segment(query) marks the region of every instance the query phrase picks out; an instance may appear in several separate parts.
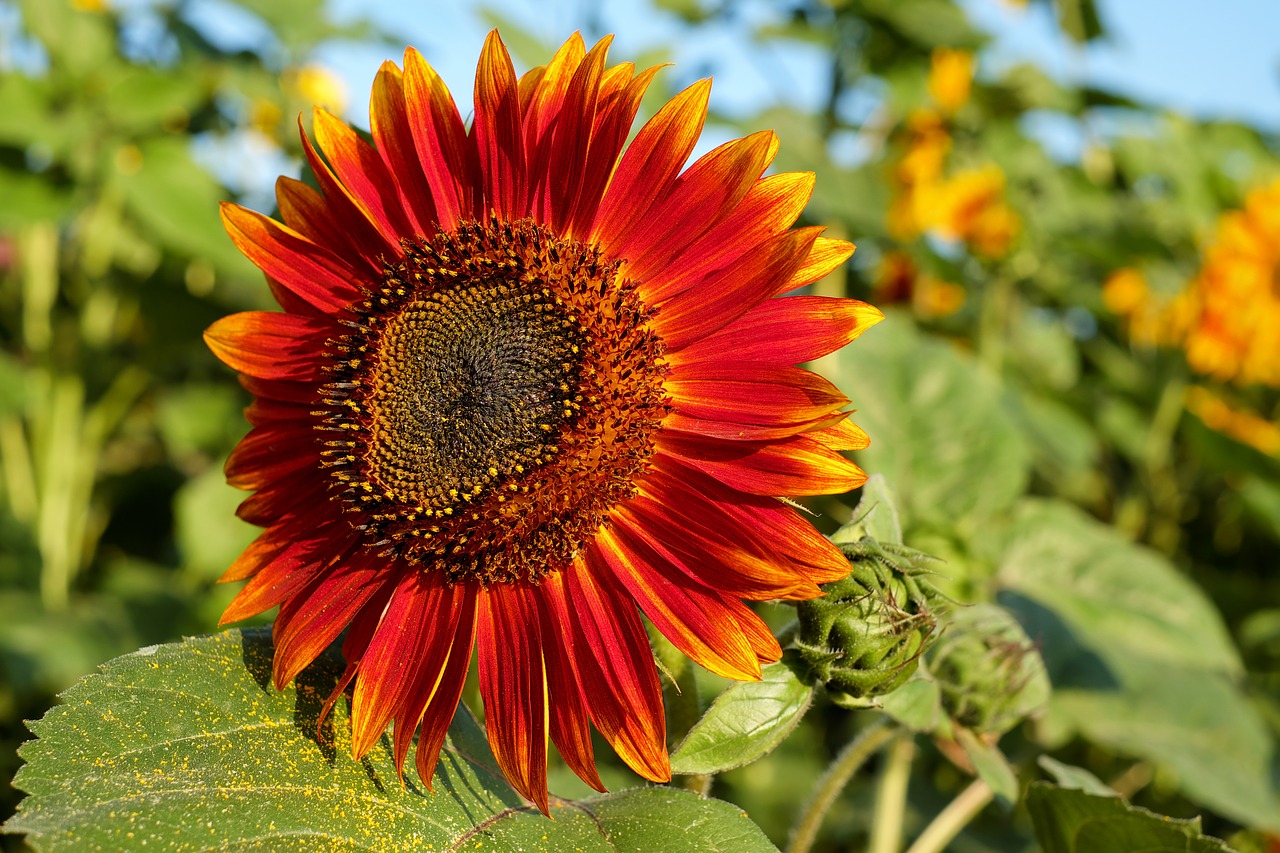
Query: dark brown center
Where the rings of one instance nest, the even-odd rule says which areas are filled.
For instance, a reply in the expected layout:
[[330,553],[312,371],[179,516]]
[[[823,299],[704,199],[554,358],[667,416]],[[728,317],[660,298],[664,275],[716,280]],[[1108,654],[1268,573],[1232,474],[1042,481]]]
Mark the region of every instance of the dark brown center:
[[351,333],[332,344],[334,380],[323,389],[327,412],[324,456],[339,494],[371,547],[446,574],[451,582],[473,577],[483,583],[533,581],[567,566],[607,520],[609,508],[630,497],[653,452],[652,437],[669,408],[662,389],[662,343],[646,324],[650,315],[629,283],[592,246],[561,240],[531,221],[507,222],[465,223],[457,231],[405,244],[405,260],[387,269],[380,289],[352,308]]

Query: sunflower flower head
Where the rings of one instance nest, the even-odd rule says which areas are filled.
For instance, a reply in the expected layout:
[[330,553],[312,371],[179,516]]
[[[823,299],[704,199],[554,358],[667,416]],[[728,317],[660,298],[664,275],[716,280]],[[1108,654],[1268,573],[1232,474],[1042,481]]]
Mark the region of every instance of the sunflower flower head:
[[224,614],[227,623],[276,607],[274,681],[283,687],[344,631],[347,668],[329,703],[352,690],[352,751],[362,757],[388,728],[398,769],[413,747],[417,772],[429,783],[474,654],[490,744],[510,783],[546,813],[548,743],[584,781],[602,791],[590,735],[594,727],[639,775],[655,781],[669,778],[660,687],[641,614],[690,658],[719,675],[750,680],[781,654],[777,640],[743,600],[810,599],[849,570],[845,557],[779,497],[840,493],[866,479],[840,452],[865,446],[868,437],[846,419],[844,394],[798,365],[840,348],[882,317],[875,308],[854,300],[789,294],[840,267],[854,248],[813,228],[792,228],[814,186],[811,174],[763,175],[778,147],[769,131],[726,143],[684,168],[705,120],[710,83],[697,82],[664,106],[626,144],[640,101],[656,71],[606,63],[609,38],[589,49],[574,35],[545,66],[518,77],[496,31],[481,53],[469,129],[442,80],[415,49],[379,70],[370,103],[371,144],[322,108],[302,146],[320,189],[283,177],[276,186],[281,221],[225,204],[222,218],[233,241],[263,272],[283,311],[239,313],[214,323],[205,339],[254,396],[250,431],[227,460],[228,481],[251,492],[238,514],[265,529],[223,577],[248,581]]

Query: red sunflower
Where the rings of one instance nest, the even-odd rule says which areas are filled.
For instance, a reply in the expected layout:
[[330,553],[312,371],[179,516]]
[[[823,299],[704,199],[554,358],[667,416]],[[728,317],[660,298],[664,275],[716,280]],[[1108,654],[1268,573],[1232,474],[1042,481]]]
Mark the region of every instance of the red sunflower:
[[657,70],[606,64],[607,38],[588,51],[576,35],[546,65],[518,78],[496,32],[480,56],[469,131],[442,80],[414,49],[379,71],[371,97],[372,146],[324,109],[314,113],[317,153],[304,133],[302,143],[321,190],[281,177],[276,191],[283,223],[235,205],[224,205],[223,220],[235,244],[264,272],[283,312],[245,312],[218,321],[205,333],[208,344],[253,394],[249,432],[226,463],[229,482],[251,492],[238,515],[266,529],[222,578],[249,581],[222,617],[232,623],[276,606],[274,680],[279,689],[345,630],[346,672],[330,703],[352,683],[352,751],[361,757],[393,722],[392,748],[400,769],[414,741],[418,774],[429,781],[475,650],[489,742],[513,787],[547,812],[547,738],[579,776],[601,791],[589,731],[593,724],[637,774],[657,782],[669,779],[660,686],[640,612],[690,658],[720,675],[751,680],[781,653],[773,634],[741,600],[808,599],[848,571],[844,557],[778,497],[845,492],[865,475],[839,453],[868,443],[842,411],[849,400],[827,381],[794,365],[838,349],[882,316],[861,301],[786,295],[839,267],[854,248],[813,228],[792,229],[814,186],[809,173],[762,177],[778,146],[770,131],[726,143],[682,171],[704,123],[710,82],[695,83],[668,103],[625,145],[643,93]]

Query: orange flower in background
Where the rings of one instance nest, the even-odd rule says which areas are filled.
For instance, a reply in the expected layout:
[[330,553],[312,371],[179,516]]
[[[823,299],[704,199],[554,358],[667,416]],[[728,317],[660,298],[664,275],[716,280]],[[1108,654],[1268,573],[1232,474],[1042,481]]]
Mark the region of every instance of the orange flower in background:
[[965,170],[938,184],[920,196],[919,203],[928,210],[922,218],[928,227],[945,239],[963,241],[973,247],[978,254],[991,258],[1003,256],[1020,230],[1020,219],[1004,204],[1005,174],[998,166],[989,165],[982,168]]
[[1226,212],[1219,221],[1216,238],[1206,252],[1200,273],[1188,288],[1189,320],[1184,343],[1189,365],[1199,373],[1224,381],[1280,387],[1280,180],[1246,195],[1244,210]]
[[1255,449],[1264,454],[1273,456],[1280,455],[1280,426],[1249,410],[1236,408],[1214,392],[1202,387],[1193,386],[1186,391],[1186,407],[1210,428]]
[[922,110],[912,114],[907,123],[908,139],[906,151],[894,168],[893,181],[896,191],[887,215],[888,232],[897,240],[909,240],[929,231],[944,239],[963,242],[979,256],[996,260],[1005,255],[1021,230],[1021,219],[1005,202],[1005,174],[994,164],[980,168],[963,170],[949,177],[944,175],[944,165],[953,142],[943,119],[937,112]]
[[974,74],[974,55],[969,51],[946,48],[938,48],[933,51],[928,81],[928,90],[932,99],[944,113],[953,114],[959,111],[967,102],[970,95]]
[[352,751],[359,758],[393,723],[392,754],[401,769],[417,732],[416,770],[429,781],[475,650],[489,742],[512,786],[547,812],[547,740],[584,781],[602,791],[592,749],[593,725],[636,772],[652,781],[670,778],[659,683],[640,612],[690,658],[723,677],[753,679],[781,653],[775,637],[742,600],[809,599],[849,570],[844,556],[778,497],[840,493],[862,484],[865,475],[839,452],[866,446],[866,436],[846,419],[847,398],[828,382],[796,365],[840,348],[883,316],[861,301],[787,295],[838,268],[854,248],[813,228],[791,229],[814,187],[812,174],[763,175],[778,147],[768,131],[724,144],[682,171],[706,118],[709,81],[697,82],[668,103],[625,145],[642,96],[657,70],[606,64],[607,38],[588,51],[576,35],[547,64],[518,78],[496,32],[480,57],[469,131],[443,82],[415,49],[382,68],[372,88],[372,145],[323,109],[315,112],[316,149],[302,139],[320,190],[284,177],[276,187],[283,224],[233,204],[224,206],[223,219],[235,244],[263,271],[284,312],[246,312],[215,322],[205,339],[256,398],[247,413],[253,428],[228,459],[228,481],[253,493],[238,514],[266,529],[222,578],[249,581],[222,617],[231,623],[276,606],[274,683],[287,684],[345,629],[346,671],[330,703],[352,684]]

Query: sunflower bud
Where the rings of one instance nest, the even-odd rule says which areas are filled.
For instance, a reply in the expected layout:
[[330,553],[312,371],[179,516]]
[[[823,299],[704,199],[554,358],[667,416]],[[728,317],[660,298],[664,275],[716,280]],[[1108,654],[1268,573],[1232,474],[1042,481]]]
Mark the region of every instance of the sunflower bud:
[[957,609],[948,615],[942,640],[929,654],[928,668],[940,688],[943,710],[953,722],[978,734],[999,736],[1044,705],[1049,695],[1049,684],[1042,659],[1034,645],[1011,615],[995,605],[979,604]]
[[938,611],[947,601],[928,581],[930,556],[898,544],[881,542],[869,536],[840,546],[852,565],[850,576],[826,586],[827,596],[798,604],[799,634],[797,645],[815,680],[825,683],[834,702],[845,707],[865,707],[873,704],[872,699],[896,689],[912,675],[923,652],[932,644],[936,632]]

